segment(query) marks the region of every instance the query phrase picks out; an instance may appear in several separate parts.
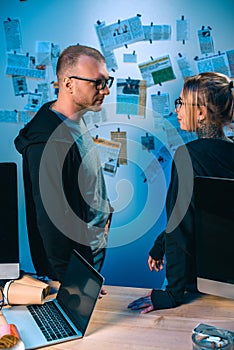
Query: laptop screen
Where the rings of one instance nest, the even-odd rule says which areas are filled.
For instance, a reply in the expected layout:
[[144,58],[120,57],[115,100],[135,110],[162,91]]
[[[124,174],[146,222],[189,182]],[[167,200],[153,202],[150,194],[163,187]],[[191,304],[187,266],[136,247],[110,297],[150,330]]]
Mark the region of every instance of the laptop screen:
[[234,246],[234,208],[233,204],[234,192],[234,179],[227,179],[203,177],[196,177],[194,190],[196,213],[196,231],[197,253],[197,261],[198,289],[202,292],[221,296],[234,297],[234,262],[233,258]]
[[80,331],[84,334],[88,325],[102,286],[104,279],[81,255],[74,250],[71,256],[71,259],[66,272],[64,279],[58,292],[57,299],[59,303]]

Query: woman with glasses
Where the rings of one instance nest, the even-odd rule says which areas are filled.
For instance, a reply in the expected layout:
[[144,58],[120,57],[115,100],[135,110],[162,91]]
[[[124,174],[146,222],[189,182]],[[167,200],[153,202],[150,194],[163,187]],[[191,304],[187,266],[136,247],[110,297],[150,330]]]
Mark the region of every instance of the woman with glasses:
[[132,302],[128,307],[132,309],[142,309],[142,314],[153,310],[171,308],[175,307],[183,303],[185,291],[196,291],[195,243],[195,235],[194,218],[195,212],[193,194],[193,181],[195,176],[200,176],[234,178],[234,143],[224,135],[224,126],[232,123],[234,116],[234,102],[233,81],[224,75],[217,73],[207,72],[186,78],[179,98],[175,99],[175,109],[181,130],[196,132],[198,138],[178,148],[175,153],[172,166],[170,183],[166,200],[167,220],[166,229],[157,238],[149,254],[148,265],[151,271],[161,271],[164,267],[164,256],[166,263],[166,273],[167,285],[165,289],[160,290],[152,289],[148,295]]
[[84,114],[88,111],[100,111],[105,98],[109,94],[114,78],[109,76],[103,55],[94,48],[80,45],[75,45],[67,47],[60,55],[57,65],[57,74],[59,90],[57,100],[46,103],[39,110],[34,117],[20,132],[15,141],[16,148],[23,158],[23,164],[28,234],[32,259],[36,272],[40,276],[44,275],[55,280],[62,281],[72,250],[75,249],[100,272],[104,260],[112,209],[108,198],[100,161],[96,147],[83,119]]

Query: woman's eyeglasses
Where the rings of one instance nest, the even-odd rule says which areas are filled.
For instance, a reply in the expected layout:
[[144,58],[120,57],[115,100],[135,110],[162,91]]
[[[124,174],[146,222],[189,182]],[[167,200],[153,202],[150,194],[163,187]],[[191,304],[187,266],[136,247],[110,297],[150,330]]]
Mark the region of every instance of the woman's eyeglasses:
[[[185,103],[183,102],[181,97],[180,97],[176,99],[175,99],[174,103],[175,107],[175,111],[176,110],[180,109],[182,105],[185,105]],[[201,107],[199,106],[204,106],[206,105],[195,104],[191,104],[192,106],[196,106]]]
[[181,108],[181,107],[184,103],[183,104],[182,100],[180,96],[179,98],[175,99],[174,103],[175,107],[176,110]]
[[73,79],[71,78],[85,81],[92,82],[95,84],[97,90],[99,91],[105,89],[105,88],[107,85],[109,89],[112,85],[114,80],[114,77],[109,76],[108,79],[102,78],[104,79],[93,79],[85,78],[78,76],[70,76],[67,78],[71,79]]

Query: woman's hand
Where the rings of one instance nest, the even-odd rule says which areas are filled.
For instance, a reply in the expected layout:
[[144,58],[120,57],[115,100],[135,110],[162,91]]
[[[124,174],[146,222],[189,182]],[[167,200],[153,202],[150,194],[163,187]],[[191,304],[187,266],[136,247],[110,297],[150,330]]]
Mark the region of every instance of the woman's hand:
[[148,259],[148,264],[150,271],[156,270],[154,271],[158,272],[161,271],[164,267],[164,258],[156,260],[154,260],[150,255]]
[[151,297],[152,289],[147,295],[136,300],[130,303],[128,306],[131,310],[136,310],[143,309],[141,312],[141,314],[144,314],[154,310],[154,307],[151,300]]

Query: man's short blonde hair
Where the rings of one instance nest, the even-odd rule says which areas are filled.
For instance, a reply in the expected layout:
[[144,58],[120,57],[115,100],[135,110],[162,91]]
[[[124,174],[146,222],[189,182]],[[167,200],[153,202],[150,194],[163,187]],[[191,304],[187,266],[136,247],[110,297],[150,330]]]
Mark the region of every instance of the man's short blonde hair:
[[74,66],[78,63],[80,57],[84,55],[87,56],[92,57],[98,61],[101,62],[105,62],[105,59],[103,55],[96,49],[88,46],[80,45],[74,45],[67,47],[60,55],[57,64],[56,72],[58,79],[58,81],[61,81],[64,77],[64,75],[67,75],[67,72],[71,71]]

